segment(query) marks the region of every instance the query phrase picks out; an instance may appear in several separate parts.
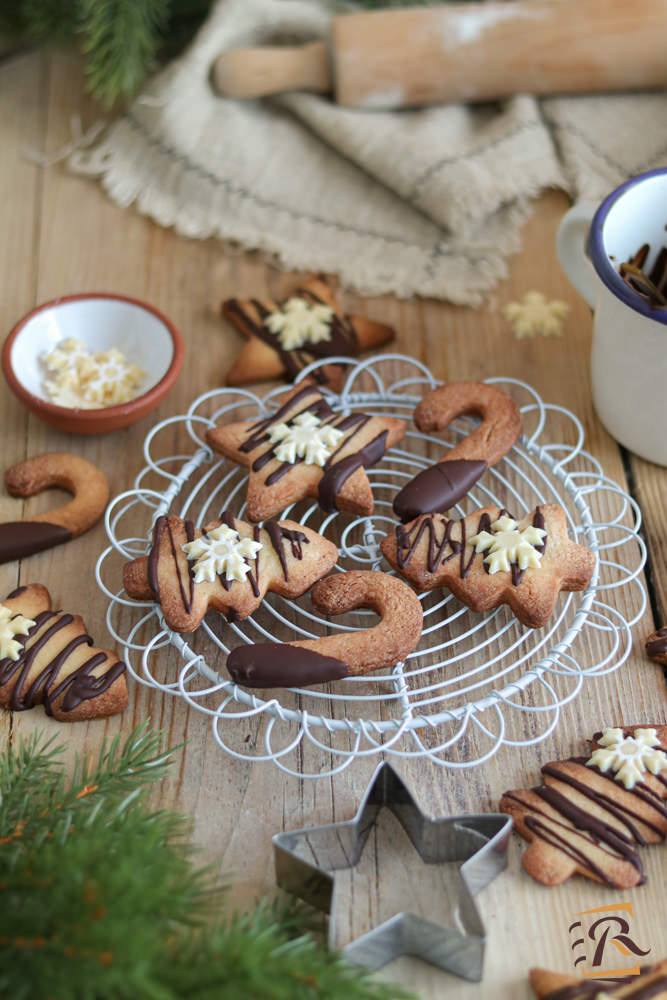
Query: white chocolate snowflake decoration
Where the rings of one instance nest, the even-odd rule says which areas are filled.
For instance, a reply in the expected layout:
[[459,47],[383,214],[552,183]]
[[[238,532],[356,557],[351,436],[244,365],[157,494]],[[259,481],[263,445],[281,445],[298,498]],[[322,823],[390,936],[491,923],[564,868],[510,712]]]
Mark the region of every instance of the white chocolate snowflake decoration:
[[36,622],[19,614],[13,615],[10,609],[0,603],[0,660],[7,658],[15,662],[20,656],[22,644],[15,639],[16,635],[26,636],[31,628],[35,627]]
[[300,297],[292,297],[283,304],[280,310],[270,314],[264,319],[264,323],[271,333],[277,336],[283,349],[287,351],[297,349],[308,343],[315,343],[331,340],[331,327],[334,311],[331,307],[318,303],[311,303]]
[[500,517],[490,525],[491,531],[482,531],[470,538],[470,542],[475,548],[475,552],[479,553],[489,551],[483,562],[488,565],[490,575],[500,571],[511,571],[511,564],[517,565],[522,571],[530,567],[539,569],[542,552],[535,547],[542,545],[547,532],[543,529],[531,525],[519,530],[517,521],[505,515]]
[[654,775],[667,768],[667,754],[661,749],[655,728],[636,729],[633,736],[625,736],[622,728],[605,728],[599,741],[600,747],[593,752],[587,766],[596,766],[603,774],[612,769],[615,779],[623,784],[626,789],[632,789],[647,770]]
[[548,337],[558,337],[562,335],[563,321],[570,308],[566,302],[559,300],[548,301],[540,291],[530,291],[524,294],[520,301],[508,303],[501,311],[502,316],[509,322],[517,339],[533,338],[538,334]]
[[241,538],[236,530],[226,525],[221,525],[191,542],[184,544],[182,548],[189,560],[194,560],[194,583],[214,582],[217,575],[223,576],[228,581],[243,581],[251,569],[250,560],[254,560],[263,545],[249,538]]
[[270,427],[268,434],[271,443],[279,445],[274,449],[274,456],[282,462],[293,464],[298,458],[303,459],[306,464],[324,466],[334,449],[344,436],[343,432],[324,422],[310,411],[299,413],[290,423],[282,422]]

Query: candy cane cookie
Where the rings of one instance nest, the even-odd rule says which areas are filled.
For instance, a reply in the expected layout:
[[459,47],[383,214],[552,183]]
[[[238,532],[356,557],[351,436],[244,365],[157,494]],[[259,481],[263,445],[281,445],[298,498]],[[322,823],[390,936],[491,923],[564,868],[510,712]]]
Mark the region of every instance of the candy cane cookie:
[[228,655],[227,668],[235,683],[251,688],[300,687],[391,668],[413,651],[421,638],[423,617],[420,601],[412,589],[395,577],[379,571],[351,571],[327,577],[314,586],[310,597],[316,609],[326,615],[337,616],[358,608],[372,609],[380,616],[381,622],[367,629],[350,632],[340,632],[318,638],[284,643],[264,643],[237,647]]
[[109,487],[105,476],[96,466],[80,457],[67,453],[45,453],[25,460],[7,470],[4,477],[7,490],[12,496],[26,498],[50,488],[61,488],[73,494],[73,499],[62,506],[43,514],[34,515],[24,520],[0,524],[0,563],[5,563],[56,546],[80,535],[92,527],[102,517],[109,498]]
[[519,408],[512,398],[495,386],[478,382],[461,381],[448,383],[426,394],[414,410],[414,421],[419,430],[425,433],[443,430],[458,416],[472,415],[480,417],[482,422],[435,464],[423,470],[404,486],[396,496],[393,505],[394,511],[402,522],[410,521],[422,514],[446,511],[466,495],[488,467],[494,465],[513,445],[521,434],[522,418]]

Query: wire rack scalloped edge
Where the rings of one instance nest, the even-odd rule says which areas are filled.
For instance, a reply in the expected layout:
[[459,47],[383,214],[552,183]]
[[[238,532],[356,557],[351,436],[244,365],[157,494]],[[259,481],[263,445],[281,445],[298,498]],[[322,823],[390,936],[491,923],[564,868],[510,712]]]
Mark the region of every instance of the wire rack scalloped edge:
[[[284,385],[261,398],[246,390],[223,388],[198,396],[186,414],[165,419],[151,430],[143,443],[146,464],[135,480],[134,488],[117,496],[108,507],[105,522],[110,543],[96,564],[96,581],[109,600],[106,625],[124,650],[129,672],[141,683],[183,699],[200,712],[210,716],[216,743],[234,758],[274,762],[282,771],[299,778],[327,777],[346,768],[358,757],[387,753],[402,757],[425,757],[446,768],[479,766],[504,746],[529,746],[544,740],[557,725],[561,707],[579,694],[585,679],[618,669],[631,653],[631,628],[646,609],[646,594],[639,578],[647,553],[638,531],[642,518],[636,502],[604,474],[598,461],[583,449],[584,433],[580,420],[562,407],[544,404],[532,387],[515,379],[495,378],[487,380],[526,394],[530,400],[520,408],[535,426],[473,489],[484,494],[477,506],[498,502],[485,480],[494,476],[526,511],[529,507],[501,470],[506,462],[514,475],[529,482],[520,466],[526,464],[542,488],[554,491],[545,470],[555,479],[570,502],[569,529],[597,554],[596,570],[586,591],[568,596],[535,648],[519,655],[521,645],[531,633],[509,615],[492,638],[510,639],[513,628],[519,637],[502,655],[518,650],[514,667],[531,660],[524,671],[506,684],[451,707],[438,706],[444,696],[436,692],[450,680],[424,688],[431,698],[414,698],[421,678],[457,661],[456,656],[419,668],[412,661],[452,645],[452,640],[416,652],[386,675],[347,679],[345,693],[296,690],[300,700],[324,704],[377,702],[392,709],[385,718],[351,718],[283,705],[279,696],[265,700],[221,677],[180,635],[168,629],[157,604],[133,602],[106,586],[102,574],[105,562],[114,551],[129,560],[147,551],[153,522],[169,509],[197,470],[209,463],[205,486],[222,465],[197,433],[240,405],[255,404],[258,416],[269,413]],[[352,366],[340,395],[329,398],[334,409],[364,408],[409,417],[422,393],[438,384],[424,365],[404,355],[384,354],[359,363],[338,357]],[[375,514],[349,523],[341,535],[342,556],[375,568],[383,561],[376,541],[382,516]],[[442,634],[466,613],[474,623],[463,635],[468,639],[499,615],[473,616],[448,594],[425,610],[425,632]],[[400,487],[380,482],[383,473],[408,479],[433,460],[396,447],[384,458],[390,467],[368,470],[374,490]],[[159,433],[175,423],[183,424],[197,449],[193,453],[154,460],[150,449]],[[611,648],[594,664],[583,668],[571,649],[585,627],[607,634]],[[265,716],[262,753],[257,744],[234,749],[225,738],[222,727]],[[164,683],[152,674],[150,660],[167,644],[174,646],[184,661],[177,680]],[[119,523],[137,503],[152,511],[147,537],[117,538]],[[539,733],[524,739],[510,738],[505,713],[522,712],[546,721]],[[638,609],[630,621],[602,595],[633,584],[639,589]],[[541,441],[551,413],[572,422],[575,444]],[[293,765],[304,740],[332,760],[309,773]],[[619,502],[615,518],[596,521],[590,504],[603,493]],[[235,466],[217,481],[209,500],[222,510],[219,490],[229,483],[231,491],[225,502],[237,494],[246,477],[234,482]],[[414,373],[385,384],[377,369],[388,362],[414,368]],[[113,617],[125,605],[139,614],[127,635],[118,634]],[[489,745],[471,754],[469,739],[462,759],[451,756],[472,730]],[[631,568],[612,557],[618,549],[629,547],[635,551],[637,565]],[[406,438],[452,447],[454,443],[410,430]],[[535,684],[546,703],[515,700]],[[163,492],[142,485],[150,472],[167,481]],[[212,417],[198,415],[197,409],[219,399],[221,404]],[[356,380],[371,377],[376,391],[353,391]],[[353,694],[355,680],[378,691],[376,695]],[[288,726],[289,737],[274,747],[278,723]],[[211,641],[226,653],[228,649],[205,622],[203,626]],[[194,488],[179,512],[182,517],[203,487]],[[469,432],[465,419],[449,430],[460,438]],[[346,542],[352,527],[363,531],[363,542]],[[348,737],[348,746],[333,746],[333,736],[342,733]],[[618,578],[602,584],[600,573],[605,568]],[[136,640],[149,627],[157,628],[148,642]],[[302,371],[300,381],[323,363],[317,361]],[[250,619],[261,635],[271,639],[271,632]],[[279,609],[268,606],[278,622],[286,622]],[[302,518],[304,524],[318,507],[314,503]],[[431,614],[441,614],[435,626],[426,623]],[[438,729],[449,724],[454,730],[443,737]],[[208,707],[211,697],[222,696],[216,708]],[[167,466],[182,462],[177,473],[167,472]],[[316,634],[291,623],[302,636]],[[253,641],[237,626],[231,626],[247,642]],[[321,619],[319,625],[349,629]],[[309,622],[318,622],[317,616],[303,612]],[[589,468],[568,469],[575,461]],[[556,691],[558,682],[565,682],[565,692]],[[207,504],[197,520],[204,522]],[[325,518],[321,530],[337,515]],[[508,667],[490,679],[501,679]],[[408,393],[413,387],[422,391],[415,396]],[[211,686],[198,687],[203,677]],[[572,616],[571,601],[579,602]],[[620,537],[605,540],[606,532]],[[132,661],[139,654],[139,669]]]

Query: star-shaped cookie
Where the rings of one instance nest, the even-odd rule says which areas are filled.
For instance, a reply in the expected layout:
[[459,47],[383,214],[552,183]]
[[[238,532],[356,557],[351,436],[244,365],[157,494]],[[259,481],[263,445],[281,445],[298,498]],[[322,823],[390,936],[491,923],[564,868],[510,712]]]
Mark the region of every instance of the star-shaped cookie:
[[[248,339],[226,377],[227,385],[241,385],[283,377],[292,382],[302,369],[317,359],[336,356],[355,356],[378,348],[394,339],[395,332],[392,327],[362,316],[343,314],[328,284],[314,274],[305,278],[297,289],[284,301],[277,303],[270,299],[245,299],[231,298],[222,303],[222,314]],[[336,391],[340,390],[345,369],[339,365],[326,365],[316,370],[315,379]]]
[[[542,767],[543,784],[539,787],[509,791],[502,796],[499,808],[513,818],[517,831],[530,843],[522,858],[523,867],[532,877],[546,885],[559,885],[575,873],[611,887],[628,888],[645,882],[638,847],[665,841],[667,831],[667,725],[650,729],[631,727],[605,730],[594,737],[592,754],[549,763]],[[639,750],[646,749],[646,734],[652,734],[653,758],[640,760],[641,776],[628,788],[622,767],[608,766],[605,749],[618,732],[629,746],[626,751],[637,759]]]
[[315,532],[292,521],[268,521],[261,527],[236,519],[230,512],[223,512],[219,520],[213,521],[203,529],[195,529],[193,523],[172,515],[159,517],[154,527],[151,552],[126,564],[123,573],[123,584],[127,595],[136,600],[155,600],[160,604],[167,625],[176,632],[187,633],[196,630],[209,609],[214,609],[235,620],[247,618],[260,604],[268,591],[290,598],[298,597],[335,566],[338,554],[336,546]]
[[212,448],[229,458],[250,468],[247,503],[248,516],[253,522],[274,516],[290,504],[306,497],[315,497],[325,511],[343,510],[358,515],[369,515],[373,509],[373,496],[365,469],[377,463],[389,448],[405,435],[405,421],[396,418],[374,417],[363,413],[335,414],[314,385],[306,382],[290,391],[278,411],[267,419],[226,424],[207,432],[207,439]]
[[449,519],[443,514],[426,514],[397,529],[381,543],[382,552],[392,566],[421,591],[445,587],[475,612],[488,611],[507,603],[522,625],[539,629],[552,615],[560,591],[579,591],[587,587],[596,566],[593,552],[569,539],[565,511],[560,507],[552,504],[539,506],[520,522],[514,521],[507,512],[495,506],[480,509],[460,520]]

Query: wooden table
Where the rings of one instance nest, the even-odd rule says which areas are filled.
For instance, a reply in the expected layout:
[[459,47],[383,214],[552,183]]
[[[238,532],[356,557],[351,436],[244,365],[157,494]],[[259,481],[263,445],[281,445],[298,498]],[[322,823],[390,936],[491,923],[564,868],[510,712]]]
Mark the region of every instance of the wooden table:
[[[571,409],[585,425],[588,449],[600,460],[606,473],[627,488],[641,504],[650,557],[649,607],[634,631],[634,650],[620,671],[589,683],[584,695],[565,707],[556,733],[538,748],[517,752],[502,751],[485,766],[466,773],[464,780],[425,763],[397,765],[430,815],[493,809],[503,789],[535,783],[540,762],[583,749],[583,740],[604,724],[667,722],[667,701],[662,671],[643,656],[642,638],[664,620],[667,589],[664,548],[667,543],[666,471],[621,452],[593,413],[589,376],[591,313],[564,278],[554,254],[554,233],[568,202],[554,191],[540,198],[523,234],[523,251],[510,261],[509,276],[495,291],[492,304],[479,311],[432,301],[399,301],[390,296],[366,300],[344,292],[345,307],[389,321],[398,328],[397,349],[418,356],[440,380],[506,375],[529,381],[543,398]],[[3,194],[0,282],[1,329],[7,332],[18,318],[39,302],[75,291],[110,290],[146,299],[168,314],[184,334],[188,354],[181,377],[154,419],[184,412],[192,398],[220,382],[240,342],[219,320],[219,303],[224,296],[271,293],[281,298],[292,280],[255,255],[229,256],[216,241],[189,241],[109,202],[98,184],[69,174],[62,164],[39,167],[22,157],[26,149],[51,154],[70,140],[70,115],[80,112],[85,128],[101,114],[83,95],[81,64],[72,54],[24,53],[0,65],[0,184]],[[302,784],[271,766],[236,762],[219,751],[204,717],[189,711],[182,701],[130,683],[130,708],[120,717],[67,727],[50,721],[39,708],[26,714],[1,713],[2,736],[14,742],[36,728],[67,738],[70,753],[95,751],[103,737],[128,730],[149,715],[173,745],[187,736],[188,744],[155,798],[192,816],[194,840],[224,873],[234,873],[240,900],[270,890],[274,883],[270,838],[277,831],[352,817],[373,765],[366,760],[334,779]],[[667,862],[664,848],[644,851],[649,884],[629,892],[610,892],[580,878],[550,890],[532,881],[520,868],[521,842],[513,839],[508,868],[479,898],[489,937],[483,984],[468,984],[403,957],[383,973],[410,986],[421,997],[527,998],[526,971],[532,964],[572,971],[568,928],[575,912],[629,899],[634,907],[632,934],[656,958],[667,955],[664,891]],[[420,899],[408,905],[428,908],[433,891],[432,870],[426,871],[390,817],[366,850],[358,874],[341,876],[346,903],[337,918],[342,936],[356,935],[406,901],[404,894],[421,885]],[[128,487],[143,463],[141,443],[154,418],[108,437],[78,438],[56,432],[28,415],[3,383],[0,387],[3,467],[43,450],[73,450],[102,467],[115,494]],[[102,524],[80,539],[24,562],[0,567],[0,592],[4,594],[21,582],[45,582],[62,608],[84,612],[90,632],[104,645],[106,598],[91,585],[93,564],[106,541]],[[496,308],[534,288],[571,304],[563,339],[516,340]],[[53,493],[24,504],[0,495],[0,512],[5,521],[50,508]],[[436,915],[443,898],[435,896],[430,907]],[[632,612],[633,596],[623,600]]]

